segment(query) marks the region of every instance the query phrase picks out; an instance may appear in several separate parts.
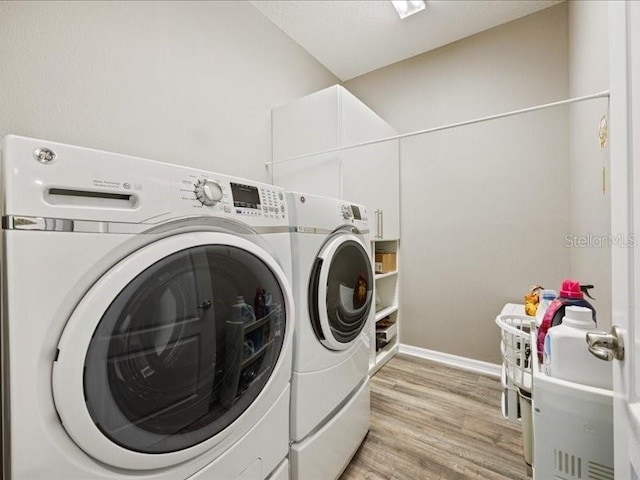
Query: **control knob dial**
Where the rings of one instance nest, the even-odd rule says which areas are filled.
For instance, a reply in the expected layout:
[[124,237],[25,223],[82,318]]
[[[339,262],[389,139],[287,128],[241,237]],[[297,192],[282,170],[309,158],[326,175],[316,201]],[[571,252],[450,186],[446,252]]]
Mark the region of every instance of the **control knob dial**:
[[351,209],[348,205],[344,204],[342,204],[341,207],[341,211],[342,215],[345,220],[349,220],[353,215]]
[[206,179],[200,179],[195,186],[195,193],[197,198],[203,205],[210,206],[214,205],[220,201],[223,197],[223,193],[221,185],[217,181]]

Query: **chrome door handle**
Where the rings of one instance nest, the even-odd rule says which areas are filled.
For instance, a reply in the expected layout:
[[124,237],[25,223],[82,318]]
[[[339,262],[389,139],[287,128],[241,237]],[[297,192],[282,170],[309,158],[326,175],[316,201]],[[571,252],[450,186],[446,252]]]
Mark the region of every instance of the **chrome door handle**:
[[382,209],[380,209],[380,238],[384,238],[384,210]]
[[375,231],[374,238],[377,238],[378,234],[379,223],[378,220],[378,210],[374,210],[375,226]]
[[381,210],[377,209],[374,213],[375,213],[376,223],[376,231],[375,238],[381,238]]
[[619,327],[613,326],[610,333],[595,331],[586,333],[586,340],[590,353],[599,359],[605,361],[612,361],[613,359],[622,360],[624,359],[624,347],[622,338]]

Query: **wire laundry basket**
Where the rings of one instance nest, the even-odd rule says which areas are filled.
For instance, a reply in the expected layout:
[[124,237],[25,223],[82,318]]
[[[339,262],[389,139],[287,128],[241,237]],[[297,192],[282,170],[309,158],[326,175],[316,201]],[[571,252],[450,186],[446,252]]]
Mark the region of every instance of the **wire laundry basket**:
[[510,314],[502,314],[497,316],[495,321],[501,330],[501,351],[505,372],[510,384],[520,389],[530,393],[532,388],[532,354],[536,354],[531,348],[530,333],[532,326],[532,317],[524,315]]

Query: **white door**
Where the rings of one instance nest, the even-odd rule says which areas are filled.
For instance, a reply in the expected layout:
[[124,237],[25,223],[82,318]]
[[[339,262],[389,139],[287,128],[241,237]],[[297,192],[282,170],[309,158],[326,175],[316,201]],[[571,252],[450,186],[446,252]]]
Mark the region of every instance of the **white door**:
[[640,239],[637,234],[640,222],[640,2],[611,2],[609,11],[610,45],[610,83],[612,215],[612,232],[614,243],[612,250],[613,276],[613,325],[620,329],[620,338],[625,348],[624,359],[614,361],[614,424],[615,478],[628,480],[640,478],[640,347],[640,305],[638,301],[640,290],[640,256],[634,244]]
[[387,142],[350,149],[341,152],[342,198],[348,201],[365,204],[370,215],[371,237],[377,240],[384,239],[398,239],[400,235],[400,211],[399,202],[400,194],[399,187],[400,183],[399,174],[399,139]]

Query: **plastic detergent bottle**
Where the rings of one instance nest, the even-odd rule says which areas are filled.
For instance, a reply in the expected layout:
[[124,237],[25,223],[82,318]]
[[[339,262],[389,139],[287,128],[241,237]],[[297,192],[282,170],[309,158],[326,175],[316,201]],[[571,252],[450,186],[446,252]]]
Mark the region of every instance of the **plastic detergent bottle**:
[[553,377],[589,386],[607,389],[612,389],[612,363],[603,361],[595,357],[589,352],[586,341],[587,332],[594,329],[596,325],[593,319],[593,313],[591,309],[583,307],[568,306],[565,311],[565,315],[561,324],[550,328],[545,339],[545,357],[544,361],[546,373]]
[[232,320],[235,322],[246,323],[250,323],[256,319],[253,307],[245,303],[243,296],[237,296],[236,303],[232,305]]
[[541,325],[545,313],[551,303],[557,296],[557,292],[555,290],[545,289],[540,293],[540,302],[535,316],[536,326],[537,328]]
[[595,308],[584,298],[583,291],[586,291],[593,286],[582,286],[576,281],[569,279],[565,279],[562,284],[558,297],[551,302],[544,314],[542,322],[538,328],[537,349],[539,360],[542,362],[544,342],[547,332],[551,327],[561,324],[564,316],[566,307],[571,306],[578,306],[588,308],[592,310],[593,321],[597,324]]
[[272,308],[273,301],[272,299],[272,295],[270,292],[266,292],[265,291],[264,296],[265,314],[269,314],[271,312]]
[[263,288],[259,287],[256,290],[256,294],[254,298],[254,313],[257,318],[262,318],[266,315],[265,306],[265,292]]

